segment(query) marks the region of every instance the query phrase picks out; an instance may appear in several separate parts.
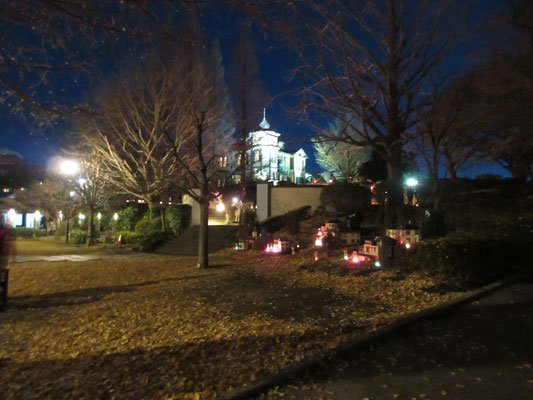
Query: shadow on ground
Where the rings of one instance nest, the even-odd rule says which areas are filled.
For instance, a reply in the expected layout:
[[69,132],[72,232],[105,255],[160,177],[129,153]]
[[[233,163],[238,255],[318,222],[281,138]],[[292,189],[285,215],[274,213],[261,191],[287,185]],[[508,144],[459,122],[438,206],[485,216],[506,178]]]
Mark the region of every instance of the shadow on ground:
[[146,286],[155,285],[167,282],[173,282],[197,279],[210,276],[208,275],[197,275],[193,276],[189,276],[152,281],[116,286],[89,288],[48,294],[25,296],[9,297],[8,308],[14,310],[37,309],[44,309],[63,306],[75,306],[83,304],[87,304],[99,301],[104,297],[111,294],[132,292],[142,287]]
[[[404,398],[441,398],[445,396],[455,399],[533,399],[533,347],[530,342],[533,335],[533,286],[528,285],[514,287],[485,299],[479,304],[473,304],[445,318],[437,318],[414,324],[397,335],[385,338],[365,350],[335,358],[311,373],[306,379],[289,381],[289,388],[280,388],[284,395],[280,397],[275,391],[269,394],[269,398],[306,399],[326,398],[337,399],[371,398],[375,399]],[[312,386],[319,390],[308,390]],[[508,294],[512,290],[520,292]]]

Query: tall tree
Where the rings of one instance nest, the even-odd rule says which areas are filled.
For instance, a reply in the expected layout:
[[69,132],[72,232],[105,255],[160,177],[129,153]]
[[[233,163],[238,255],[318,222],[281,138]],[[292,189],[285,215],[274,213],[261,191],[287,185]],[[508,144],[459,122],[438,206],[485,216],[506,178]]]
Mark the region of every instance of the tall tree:
[[149,1],[145,0],[133,1],[102,0],[97,2],[86,0],[18,0],[14,1],[4,1],[0,7],[0,27],[2,53],[0,57],[0,101],[14,111],[29,111],[27,106],[31,106],[29,115],[52,116],[70,114],[82,111],[91,111],[90,105],[82,101],[83,97],[77,95],[86,88],[87,79],[95,75],[104,64],[108,66],[116,56],[132,50],[173,36],[172,30],[168,28],[169,15],[176,14],[185,1],[169,2],[165,0]]
[[229,111],[218,91],[220,87],[216,82],[216,74],[211,65],[198,36],[189,36],[180,45],[176,46],[175,56],[170,67],[170,75],[179,78],[174,83],[175,95],[180,105],[178,112],[174,114],[174,129],[165,130],[166,144],[172,151],[174,162],[182,175],[181,186],[183,191],[193,198],[200,205],[200,227],[199,231],[198,268],[208,267],[208,223],[210,202],[218,196],[217,176],[221,169],[219,158],[228,154],[231,144],[232,130],[219,130],[220,125]]
[[230,83],[235,113],[236,128],[238,139],[237,149],[242,188],[245,190],[250,172],[248,169],[248,162],[252,163],[252,160],[247,160],[247,156],[251,147],[247,140],[248,134],[256,124],[259,119],[261,108],[266,106],[270,100],[261,82],[259,65],[256,54],[255,46],[252,40],[252,34],[251,24],[243,24],[239,28],[239,39],[234,48],[230,68]]
[[491,58],[476,70],[476,99],[472,106],[477,108],[484,113],[483,123],[478,128],[484,134],[483,147],[485,155],[509,171],[513,177],[524,181],[533,178],[533,146],[530,136],[533,119],[531,111],[533,104],[533,25],[531,18],[533,14],[533,5],[530,1],[520,0],[508,1],[508,7],[500,14],[498,29],[495,33],[494,48]]
[[73,177],[70,181],[70,185],[76,196],[78,197],[80,206],[88,211],[87,220],[88,226],[86,246],[93,246],[95,242],[94,215],[96,210],[104,204],[106,197],[108,193],[105,179],[98,163],[92,156],[90,151],[78,153],[78,162],[80,170],[80,178]]
[[424,162],[428,175],[428,180],[433,199],[433,205],[434,211],[440,211],[440,201],[443,190],[440,171],[444,167],[451,179],[456,179],[459,168],[465,165],[474,155],[480,151],[479,141],[477,139],[476,130],[481,116],[470,106],[473,100],[474,93],[470,73],[452,82],[444,91],[436,88],[433,92],[434,98],[428,108],[423,110],[411,146]]
[[[77,124],[80,143],[83,143],[92,149],[92,157],[98,164],[102,175],[111,188],[117,193],[128,194],[145,201],[148,205],[151,216],[155,204],[166,190],[177,172],[172,156],[171,148],[165,146],[165,131],[173,128],[175,115],[181,105],[174,96],[173,84],[177,78],[169,76],[162,59],[150,58],[152,64],[144,65],[137,63],[126,64],[127,68],[110,77],[107,83],[95,91],[95,95],[98,113],[80,119]],[[163,231],[167,227],[164,218],[165,213],[160,212]]]
[[[359,0],[353,1],[343,0],[311,1],[293,4],[292,9],[299,11],[283,28],[289,33],[288,42],[297,53],[301,61],[301,67],[297,70],[308,83],[304,90],[304,104],[309,109],[335,118],[352,117],[344,120],[357,135],[346,134],[340,137],[324,137],[357,146],[369,146],[376,150],[386,162],[388,171],[387,225],[394,223],[395,210],[402,201],[402,147],[408,139],[406,135],[417,123],[417,111],[427,106],[428,98],[424,89],[436,76],[449,55],[457,38],[458,24],[452,24],[452,18],[456,18],[459,12],[455,1],[426,1],[412,2],[404,0]],[[300,23],[302,18],[308,21],[304,24]]]

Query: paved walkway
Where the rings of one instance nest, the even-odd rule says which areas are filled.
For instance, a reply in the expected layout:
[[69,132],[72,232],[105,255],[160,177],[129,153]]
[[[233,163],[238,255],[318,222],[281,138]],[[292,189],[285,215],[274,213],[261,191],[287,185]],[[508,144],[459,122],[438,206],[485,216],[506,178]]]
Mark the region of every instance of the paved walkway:
[[76,262],[105,259],[120,259],[136,257],[149,258],[154,258],[171,257],[167,255],[151,253],[139,252],[132,252],[128,254],[82,254],[78,255],[74,254],[56,255],[42,255],[20,256],[16,256],[12,262],[13,264],[38,261],[69,261]]
[[498,400],[533,399],[533,283],[519,283],[503,289],[460,310],[449,316],[418,323],[403,333],[343,359],[334,360],[309,376],[272,391],[261,398],[278,399],[368,399],[421,399]]

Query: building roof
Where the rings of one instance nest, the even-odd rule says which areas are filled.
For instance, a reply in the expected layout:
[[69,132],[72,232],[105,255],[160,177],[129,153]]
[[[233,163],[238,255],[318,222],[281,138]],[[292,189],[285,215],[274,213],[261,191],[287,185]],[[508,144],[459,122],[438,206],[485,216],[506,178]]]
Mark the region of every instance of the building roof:
[[302,153],[303,157],[308,158],[308,157],[303,148],[301,148],[296,150],[290,149],[284,149],[279,151],[285,153],[289,154],[294,155],[297,153]]
[[266,108],[264,108],[263,111],[263,119],[259,125],[263,130],[268,130],[270,128],[270,124],[267,122],[266,117]]

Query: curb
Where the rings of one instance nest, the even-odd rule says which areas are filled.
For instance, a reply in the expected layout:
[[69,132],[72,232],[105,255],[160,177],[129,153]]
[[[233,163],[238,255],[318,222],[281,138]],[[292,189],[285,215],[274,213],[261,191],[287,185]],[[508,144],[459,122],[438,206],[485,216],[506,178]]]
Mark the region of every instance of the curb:
[[345,353],[361,349],[390,335],[397,333],[402,329],[416,322],[452,312],[461,307],[519,281],[524,275],[518,274],[469,292],[457,298],[442,304],[420,311],[398,320],[391,324],[360,336],[354,340],[340,344],[336,348],[319,354],[313,358],[292,364],[282,369],[274,375],[270,375],[253,382],[249,385],[240,387],[224,393],[220,398],[224,400],[238,400],[247,399],[258,395],[275,386],[280,386],[297,375],[320,366],[335,356],[339,356]]

